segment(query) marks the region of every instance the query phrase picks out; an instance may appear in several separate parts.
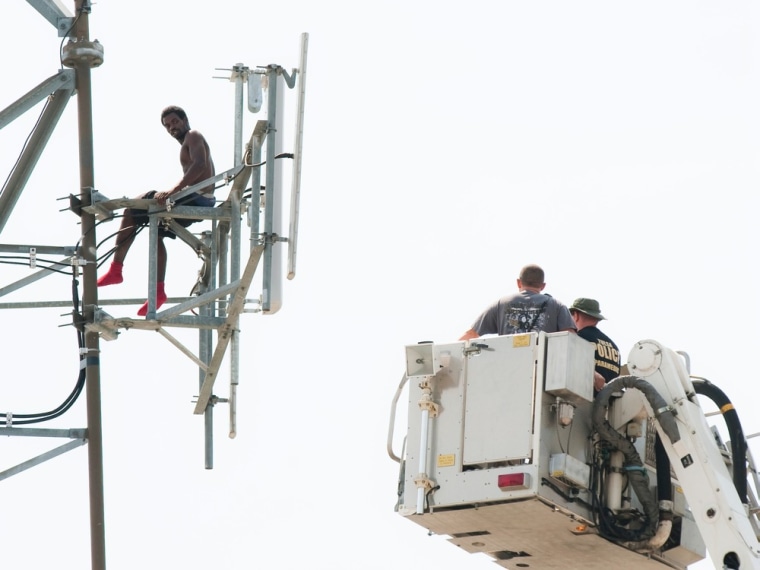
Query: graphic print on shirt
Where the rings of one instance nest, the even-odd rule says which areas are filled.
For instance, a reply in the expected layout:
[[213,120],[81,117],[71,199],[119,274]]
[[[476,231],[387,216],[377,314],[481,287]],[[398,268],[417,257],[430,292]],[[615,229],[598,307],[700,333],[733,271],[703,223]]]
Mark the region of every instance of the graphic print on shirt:
[[544,312],[546,303],[537,306],[531,305],[514,305],[506,307],[504,317],[505,330],[501,331],[501,334],[521,334],[543,329],[546,316]]

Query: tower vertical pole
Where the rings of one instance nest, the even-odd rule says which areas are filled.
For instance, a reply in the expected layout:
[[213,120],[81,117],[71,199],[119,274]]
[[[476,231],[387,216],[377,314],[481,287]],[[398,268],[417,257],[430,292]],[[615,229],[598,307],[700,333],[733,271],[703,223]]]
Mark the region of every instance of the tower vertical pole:
[[[80,182],[83,207],[91,205],[91,191],[94,187],[94,159],[91,70],[102,63],[102,50],[97,42],[89,42],[89,26],[90,0],[76,0],[76,11],[75,28],[64,53],[64,63],[75,69],[77,93]],[[92,330],[85,330],[86,361],[86,393],[89,482],[91,552],[92,570],[106,570],[105,542],[103,455],[101,409],[101,393],[99,359],[99,333]],[[95,216],[82,210],[82,242],[81,255],[84,261],[83,276],[83,309],[85,323],[93,323],[95,310],[98,302],[97,287],[97,266]]]

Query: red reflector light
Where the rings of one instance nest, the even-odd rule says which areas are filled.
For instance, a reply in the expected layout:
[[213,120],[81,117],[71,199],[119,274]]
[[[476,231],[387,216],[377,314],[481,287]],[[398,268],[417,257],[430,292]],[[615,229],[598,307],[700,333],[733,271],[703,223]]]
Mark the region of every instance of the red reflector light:
[[498,476],[498,485],[500,488],[509,487],[527,487],[527,478],[525,473],[510,473],[508,474],[502,474]]

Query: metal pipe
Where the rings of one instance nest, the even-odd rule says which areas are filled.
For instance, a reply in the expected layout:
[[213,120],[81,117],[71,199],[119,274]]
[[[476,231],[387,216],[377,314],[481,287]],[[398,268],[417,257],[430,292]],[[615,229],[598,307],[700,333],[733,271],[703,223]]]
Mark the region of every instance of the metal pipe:
[[415,480],[417,487],[417,497],[416,514],[424,514],[424,505],[425,491],[431,488],[431,482],[426,472],[427,466],[427,453],[429,434],[429,421],[432,413],[432,417],[437,417],[438,407],[432,400],[432,382],[433,376],[425,377],[420,383],[422,394],[418,403],[421,411],[420,439],[418,469],[418,474]]
[[[230,245],[229,250],[230,256],[229,271],[230,281],[235,282],[240,279],[241,235],[241,204],[244,185],[239,188],[236,184],[229,196],[230,206]],[[236,418],[237,386],[239,382],[239,363],[240,359],[239,342],[239,318],[236,318],[230,343],[230,380],[229,403],[229,437],[233,439],[236,435]],[[242,78],[240,84],[241,88],[239,102],[242,116],[243,103]]]
[[[212,470],[214,465],[213,446],[213,405],[207,405],[204,414],[204,463],[205,469]],[[201,330],[199,334],[204,363],[210,363],[211,359],[211,344],[212,330]],[[199,372],[199,384],[202,386],[205,374],[201,369]],[[210,305],[204,309],[208,312],[214,312]]]
[[[104,511],[103,439],[102,434],[99,333],[87,328],[85,332],[86,360],[86,384],[90,513],[91,559],[93,570],[106,570]],[[80,183],[84,205],[91,205],[91,188],[95,188],[94,177],[94,146],[93,137],[91,67],[102,63],[92,58],[89,39],[89,18],[90,0],[76,0],[77,22],[74,49],[70,52],[76,73],[78,113]],[[93,324],[95,311],[98,302],[97,285],[96,233],[95,216],[82,211],[82,256],[85,261],[84,270],[83,305],[85,321]]]
[[229,407],[229,431],[228,435],[230,439],[234,439],[237,434],[236,422],[237,416],[237,408],[236,404],[237,398],[237,383],[232,383],[231,381],[229,399],[228,403]]
[[[424,407],[421,412],[420,446],[419,448],[418,479],[426,478],[427,450],[428,438],[429,410]],[[420,480],[417,487],[417,497],[416,514],[424,514],[424,498],[425,488]]]
[[[219,255],[218,258],[218,281],[219,287],[223,287],[229,283],[228,276],[228,261],[229,239],[229,226],[226,222],[218,225],[215,234],[217,237]],[[227,299],[226,301],[227,293],[224,297],[220,297],[218,303],[218,315],[222,317],[226,316]]]
[[396,455],[393,450],[393,441],[397,404],[403,388],[408,380],[407,374],[404,374],[392,401],[387,444],[387,452],[391,459],[400,463],[403,455],[399,456]]
[[242,139],[243,107],[243,86],[248,74],[248,68],[241,63],[233,65],[232,78],[235,83],[234,120],[234,166],[242,164]]
[[[206,469],[213,469],[213,405],[207,405],[204,411],[204,465]],[[212,330],[199,330],[199,356],[206,366],[206,370],[199,369],[199,389],[203,384],[212,356]],[[218,251],[212,238],[204,234],[204,239],[208,244],[212,252],[209,262],[211,266],[210,271],[211,276],[208,285],[201,284],[201,294],[216,287],[216,272],[218,260]],[[215,316],[215,303],[211,302],[200,307],[199,311],[202,316]],[[212,235],[216,235],[217,226],[212,223]]]
[[607,488],[606,505],[612,512],[617,513],[621,508],[622,502],[623,480],[624,479],[622,471],[623,463],[623,453],[619,451],[613,451],[610,456],[610,471],[607,477]]
[[[262,237],[260,232],[261,202],[261,168],[252,168],[251,179],[251,185],[252,189],[251,196],[251,205],[249,211],[249,224],[251,229],[250,242],[250,250],[263,243]],[[263,140],[262,136],[254,136],[252,139],[253,148],[251,154],[251,160],[252,164],[257,164],[261,163]]]
[[159,242],[158,225],[159,220],[157,216],[150,216],[149,223],[149,254],[148,285],[147,302],[148,302],[146,318],[151,320],[156,318],[157,292],[157,277],[158,273],[157,266],[157,262]]

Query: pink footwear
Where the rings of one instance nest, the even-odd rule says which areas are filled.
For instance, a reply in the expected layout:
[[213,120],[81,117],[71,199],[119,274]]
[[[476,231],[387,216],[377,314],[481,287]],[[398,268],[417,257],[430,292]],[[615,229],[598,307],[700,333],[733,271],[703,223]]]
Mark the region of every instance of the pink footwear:
[[[156,310],[162,306],[167,299],[164,282],[158,282],[157,285],[156,306]],[[146,301],[140,308],[137,312],[138,316],[146,316],[148,308],[148,301]]]
[[123,268],[123,264],[114,261],[111,264],[107,272],[97,280],[97,286],[99,287],[122,283],[123,279],[122,272]]

